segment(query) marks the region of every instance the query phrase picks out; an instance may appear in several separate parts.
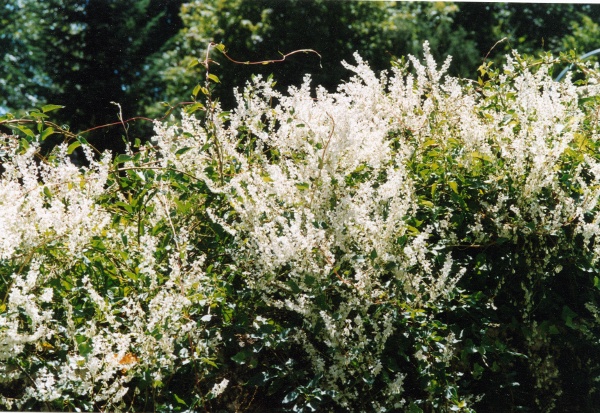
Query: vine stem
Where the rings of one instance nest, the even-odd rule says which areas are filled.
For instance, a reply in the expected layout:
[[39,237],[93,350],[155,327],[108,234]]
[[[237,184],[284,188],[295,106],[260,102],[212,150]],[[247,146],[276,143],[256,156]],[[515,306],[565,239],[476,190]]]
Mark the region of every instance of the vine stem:
[[287,57],[300,53],[304,53],[306,54],[311,53],[315,54],[319,57],[320,65],[321,69],[322,67],[321,61],[322,57],[316,50],[310,49],[303,49],[295,50],[286,54],[280,53],[282,57],[281,59],[271,59],[259,61],[238,61],[232,58],[227,54],[222,45],[212,42],[211,42],[207,50],[207,58],[204,63],[208,63],[208,51],[211,47],[216,48],[230,61],[235,64],[252,65],[264,65],[274,63],[280,63],[285,61]]

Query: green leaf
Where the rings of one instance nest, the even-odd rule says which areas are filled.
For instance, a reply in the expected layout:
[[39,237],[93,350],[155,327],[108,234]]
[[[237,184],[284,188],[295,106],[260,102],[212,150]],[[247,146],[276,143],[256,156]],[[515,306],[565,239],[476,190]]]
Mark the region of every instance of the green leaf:
[[407,411],[409,413],[423,413],[423,410],[413,402],[411,402]]
[[33,138],[34,136],[35,138],[35,134],[32,130],[25,126],[20,125],[16,127],[20,130],[20,131],[24,133],[28,136]]
[[49,136],[54,133],[54,129],[51,127],[49,127],[43,131],[40,136],[40,138],[42,141],[46,139]]
[[374,249],[370,252],[369,257],[371,260],[375,260],[376,259],[378,255],[376,249]]
[[201,362],[209,365],[215,368],[218,368],[218,365],[212,360],[208,358],[200,358]]
[[188,69],[192,68],[198,65],[201,62],[197,59],[194,59],[188,64],[187,69]]
[[198,93],[200,92],[201,86],[198,84],[193,90],[192,95],[195,97],[197,97]]
[[459,193],[458,190],[458,186],[456,182],[454,181],[449,181],[448,184],[451,189],[457,194]]
[[205,110],[205,106],[201,103],[194,103],[194,104],[187,106],[184,109],[187,114],[191,114],[198,110]]
[[421,232],[418,229],[410,225],[408,225],[406,226],[407,232],[411,235],[415,235],[415,236],[419,234]]
[[283,404],[287,404],[292,402],[298,398],[299,394],[297,391],[293,390],[293,391],[287,394],[282,401]]
[[173,393],[173,395],[174,397],[177,402],[177,403],[181,404],[185,406],[187,406],[186,402],[178,396],[176,395],[178,394]]
[[10,113],[6,113],[5,115],[1,116],[0,117],[0,123],[2,123],[2,122],[14,119],[14,115]]
[[302,191],[307,190],[311,187],[310,186],[309,183],[303,182],[301,183],[296,183],[295,185],[297,189]]
[[214,82],[216,83],[220,83],[220,81],[218,77],[216,75],[212,74],[208,74],[208,78]]
[[48,116],[44,114],[39,112],[40,111],[33,111],[29,113],[30,116],[37,119],[41,119],[48,118]]
[[133,159],[132,156],[125,154],[119,154],[115,159],[115,163],[118,164],[123,163],[129,161]]
[[45,113],[64,108],[64,106],[60,105],[58,105],[48,104],[41,107],[43,113]]
[[30,143],[24,138],[20,139],[19,140],[19,150],[23,152],[24,152],[30,147]]
[[244,349],[236,354],[231,359],[238,364],[242,364],[240,365],[246,364],[246,363],[250,356],[249,350]]
[[321,310],[325,311],[328,310],[328,307],[326,298],[324,294],[320,294],[315,297],[315,303],[316,303],[318,308]]
[[292,280],[289,280],[285,283],[291,288],[292,292],[292,293],[297,294],[301,292],[301,291],[297,283]]
[[175,154],[176,156],[181,155],[185,153],[191,149],[190,147],[183,147],[176,151]]
[[433,208],[434,206],[434,205],[431,201],[422,199],[424,200],[419,200],[419,204],[425,207],[429,208]]
[[79,141],[75,141],[68,146],[67,150],[67,154],[70,155],[74,152],[74,150],[81,146],[81,144]]
[[578,317],[577,313],[576,313],[571,309],[567,306],[563,306],[561,317],[565,321],[565,325],[571,328],[577,328],[577,326],[573,323],[573,319]]
[[132,213],[133,211],[133,209],[131,205],[127,203],[121,201],[117,201],[116,203],[115,201],[115,206],[119,206],[125,209],[128,213]]
[[423,143],[423,148],[427,148],[427,147],[436,145],[439,143],[434,139],[429,139]]

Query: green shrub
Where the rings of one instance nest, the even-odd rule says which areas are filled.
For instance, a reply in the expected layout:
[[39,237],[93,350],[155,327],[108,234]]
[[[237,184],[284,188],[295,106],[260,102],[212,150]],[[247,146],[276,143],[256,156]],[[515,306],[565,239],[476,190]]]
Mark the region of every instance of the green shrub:
[[[179,121],[157,123],[152,143],[130,147],[125,154],[95,158],[84,140],[58,146],[48,157],[36,162],[40,133],[3,137],[0,189],[1,312],[0,317],[0,403],[4,408],[60,410],[357,411],[588,411],[600,401],[596,391],[600,365],[598,343],[600,156],[598,150],[597,72],[588,66],[584,82],[554,82],[548,72],[553,61],[549,56],[536,61],[512,55],[501,72],[482,65],[479,83],[444,76],[450,60],[439,70],[427,49],[424,64],[411,57],[412,71],[400,63],[379,79],[357,55],[357,66],[343,65],[355,75],[331,94],[309,81],[283,95],[273,90],[272,79],[254,78],[243,92],[237,92],[238,106],[229,114],[211,99],[209,84],[193,93],[207,96]],[[75,165],[68,155],[81,143],[88,166]]]

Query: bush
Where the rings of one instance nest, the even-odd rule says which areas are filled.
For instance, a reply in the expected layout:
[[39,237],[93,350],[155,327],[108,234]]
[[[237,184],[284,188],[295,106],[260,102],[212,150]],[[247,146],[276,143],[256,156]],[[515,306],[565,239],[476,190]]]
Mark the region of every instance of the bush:
[[[0,222],[1,295],[0,340],[0,403],[4,408],[76,410],[339,411],[590,411],[600,400],[596,387],[600,372],[598,341],[600,178],[596,70],[584,66],[587,81],[555,83],[550,76],[551,56],[535,60],[512,55],[501,72],[483,64],[479,83],[444,76],[450,59],[439,70],[427,49],[424,64],[411,56],[412,72],[401,62],[378,79],[357,54],[357,66],[343,65],[355,74],[334,93],[310,86],[310,78],[284,95],[273,90],[273,80],[256,76],[238,96],[238,106],[229,114],[211,99],[210,85],[194,90],[207,98],[193,106],[202,116],[184,114],[181,121],[157,123],[152,143],[130,147],[124,155],[95,157],[83,139],[59,146],[43,160],[35,159],[43,132],[3,137]],[[75,165],[68,156],[81,144],[87,166]]]

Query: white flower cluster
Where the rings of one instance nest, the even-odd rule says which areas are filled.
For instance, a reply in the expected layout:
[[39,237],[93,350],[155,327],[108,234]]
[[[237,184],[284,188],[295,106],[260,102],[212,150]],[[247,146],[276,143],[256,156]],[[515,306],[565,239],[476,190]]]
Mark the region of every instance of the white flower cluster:
[[77,254],[81,245],[85,245],[89,237],[97,233],[107,224],[108,215],[97,209],[93,199],[103,193],[110,163],[106,155],[99,163],[92,160],[89,168],[79,167],[70,162],[66,154],[66,145],[60,145],[57,149],[56,157],[52,162],[40,163],[35,156],[39,148],[33,144],[23,153],[19,153],[14,137],[4,136],[1,141],[5,159],[11,161],[1,163],[4,169],[0,183],[0,259],[4,260],[29,249],[39,247],[53,238],[64,238],[64,243],[71,254]]
[[[217,301],[216,282],[205,269],[210,264],[194,240],[204,197],[184,206],[176,185],[165,178],[152,181],[159,171],[180,173],[192,182],[200,182],[223,201],[218,210],[206,206],[205,214],[232,236],[233,243],[224,248],[249,287],[270,307],[301,318],[303,327],[289,337],[305,350],[312,376],[321,377],[319,386],[343,408],[355,405],[373,382],[387,376],[370,408],[404,407],[405,372],[390,370],[382,357],[403,326],[415,322],[408,309],[423,311],[451,298],[468,267],[453,255],[454,248],[493,245],[500,239],[510,241],[527,232],[556,238],[540,252],[527,244],[522,253],[542,262],[533,269],[547,278],[558,272],[550,264],[554,250],[567,238],[564,228],[570,226],[596,262],[600,254],[600,163],[595,156],[568,152],[583,138],[580,132],[584,116],[578,103],[581,95],[598,93],[592,85],[583,92],[569,81],[555,84],[544,69],[511,74],[520,61],[510,59],[495,89],[472,87],[445,75],[450,59],[439,70],[426,46],[425,64],[411,57],[414,75],[398,68],[378,78],[357,54],[357,65],[343,64],[356,75],[334,93],[310,86],[310,78],[284,95],[273,90],[271,83],[258,76],[238,98],[238,107],[228,116],[215,106],[210,126],[186,114],[178,125],[157,124],[153,145],[142,149],[146,167],[127,161],[119,172],[148,185],[144,200],[133,202],[127,191],[108,179],[110,163],[106,157],[86,168],[71,164],[62,146],[49,164],[34,161],[35,147],[21,154],[8,137],[1,143],[7,152],[0,181],[0,261],[13,264],[0,319],[0,383],[21,380],[27,390],[20,400],[1,399],[0,405],[22,405],[28,401],[87,400],[86,410],[104,406],[121,410],[133,396],[127,384],[142,376],[158,390],[166,376],[193,361],[206,367],[198,376],[209,372],[222,341],[219,332],[209,328],[211,306]],[[457,338],[449,332],[443,352],[432,358],[425,346],[410,356],[420,363],[452,363]],[[473,201],[483,206],[458,230],[457,216],[468,210],[468,203],[452,209],[453,197]],[[61,270],[80,276],[59,298],[52,286],[61,284]],[[205,386],[207,395],[220,396],[231,382],[221,376]],[[468,188],[464,176],[486,176],[482,188]],[[581,157],[578,167],[568,171],[567,156]],[[109,193],[119,200],[111,206],[98,200]],[[142,208],[146,218],[141,225],[131,208]],[[445,208],[434,209],[435,197],[446,201]],[[598,141],[597,127],[584,138]],[[167,258],[159,258],[162,250],[170,251]],[[566,172],[570,182],[560,181]]]
[[[185,145],[200,149],[212,141],[196,120],[184,117],[181,129],[159,125],[156,143],[169,152],[162,161],[208,182],[213,190],[227,196],[236,216],[230,224],[217,220],[239,239],[232,254],[247,273],[248,285],[261,292],[268,304],[302,315],[310,333],[301,330],[295,337],[310,356],[315,373],[323,376],[324,387],[334,392],[340,405],[347,405],[361,396],[358,388],[348,389],[362,377],[377,376],[381,370],[381,355],[395,327],[391,314],[372,310],[387,300],[409,298],[419,307],[448,298],[467,269],[454,261],[451,247],[459,241],[450,213],[435,223],[415,230],[410,219],[424,206],[415,195],[427,177],[415,176],[411,168],[434,149],[454,155],[453,163],[470,174],[484,174],[486,164],[492,165],[487,188],[480,193],[486,214],[475,215],[473,224],[466,229],[473,245],[493,243],[492,233],[512,241],[520,230],[555,235],[573,221],[596,258],[600,252],[598,227],[598,161],[588,156],[572,178],[581,191],[577,204],[557,173],[565,154],[576,139],[583,115],[578,106],[578,90],[570,81],[555,83],[544,68],[533,73],[526,70],[508,82],[512,67],[521,64],[510,58],[498,84],[501,89],[481,92],[445,75],[450,59],[439,70],[426,47],[425,65],[411,57],[416,75],[407,75],[399,69],[378,79],[366,63],[356,56],[357,66],[343,65],[356,75],[334,93],[310,86],[310,78],[284,96],[272,89],[270,83],[258,76],[238,98],[239,103],[226,125],[217,123],[213,146],[200,154],[192,150],[177,156],[172,155]],[[207,163],[217,158],[233,173],[221,184],[205,174]],[[385,393],[391,406],[402,401],[400,386],[404,377],[400,372]],[[460,192],[458,177],[447,176],[449,190]],[[338,300],[324,302],[321,292],[331,288]],[[494,95],[511,99],[492,106]],[[536,271],[554,275],[555,268],[540,267]],[[553,197],[552,208],[539,200],[545,196]],[[583,177],[583,168],[593,172],[592,180]],[[315,341],[325,344],[331,351],[317,348]],[[546,263],[552,254],[546,250]],[[431,170],[430,175],[446,172]]]
[[[197,320],[211,303],[212,282],[204,272],[204,257],[191,249],[184,226],[174,234],[175,244],[166,248],[171,252],[165,261],[158,261],[155,253],[165,234],[152,232],[153,227],[170,219],[174,206],[171,194],[160,193],[149,201],[146,207],[149,215],[143,227],[122,217],[123,213],[99,199],[115,192],[115,184],[109,177],[112,163],[108,153],[99,162],[88,157],[89,167],[77,166],[70,161],[63,145],[44,161],[35,160],[36,146],[21,154],[14,138],[6,136],[2,142],[5,155],[0,183],[0,257],[5,284],[0,315],[0,386],[21,385],[24,390],[18,398],[0,397],[0,406],[21,408],[32,400],[46,403],[59,400],[64,404],[75,403],[80,409],[97,410],[103,405],[115,409],[125,409],[125,397],[133,398],[128,383],[133,379],[148,373],[151,387],[159,393],[164,378],[192,360],[210,360],[219,346],[220,335],[207,332]],[[118,202],[127,203],[127,198],[121,193]],[[188,224],[197,225],[193,217]]]

